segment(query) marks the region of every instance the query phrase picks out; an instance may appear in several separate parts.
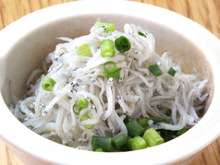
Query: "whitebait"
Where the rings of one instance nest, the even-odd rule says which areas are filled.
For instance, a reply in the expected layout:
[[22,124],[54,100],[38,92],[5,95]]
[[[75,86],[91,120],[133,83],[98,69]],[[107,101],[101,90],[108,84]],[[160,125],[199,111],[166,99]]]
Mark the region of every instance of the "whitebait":
[[[204,91],[206,86],[207,80],[199,81],[196,75],[183,73],[179,65],[173,63],[170,53],[166,52],[160,57],[155,51],[155,40],[153,34],[146,30],[133,24],[124,24],[124,32],[119,32],[115,30],[112,24],[97,22],[91,29],[89,34],[78,38],[72,39],[63,37],[58,38],[66,42],[57,45],[55,50],[47,56],[41,67],[34,70],[28,79],[26,85],[29,89],[25,95],[25,99],[18,101],[16,106],[11,106],[11,112],[26,126],[42,136],[60,143],[74,147],[90,150],[94,149],[91,145],[93,135],[98,136],[115,138],[121,135],[130,136],[124,121],[128,118],[141,122],[142,118],[149,118],[146,128],[150,127],[159,130],[168,130],[177,131],[184,128],[190,128],[198,122],[200,118],[200,114],[204,107],[204,103],[208,96]],[[159,119],[163,119],[167,122],[165,122]],[[43,73],[40,78],[38,76]]]

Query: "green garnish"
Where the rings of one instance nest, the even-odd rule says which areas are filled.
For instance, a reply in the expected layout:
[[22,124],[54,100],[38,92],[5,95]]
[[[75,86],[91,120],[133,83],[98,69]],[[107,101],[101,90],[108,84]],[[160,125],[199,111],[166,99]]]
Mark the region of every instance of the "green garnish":
[[150,128],[146,130],[143,136],[143,137],[147,144],[147,146],[151,147],[154,146],[164,143],[164,140],[158,133],[154,128]]
[[158,66],[159,65],[153,64],[155,65],[151,65],[148,67],[150,71],[151,71],[154,76],[159,76],[163,74],[163,73]]
[[[84,127],[87,129],[93,129],[95,125],[93,124],[84,124]],[[81,120],[84,121],[90,119],[90,117],[89,116],[84,114],[83,116],[82,114]]]
[[146,38],[147,36],[143,33],[139,31],[138,30],[138,34],[141,36],[142,36]]
[[102,148],[98,148],[94,151],[99,152],[103,152],[103,149]]
[[109,152],[111,148],[111,141],[112,141],[110,137],[96,136],[92,136],[92,148],[94,152],[95,150],[101,148],[105,151]]
[[122,134],[118,136],[113,138],[112,141],[112,145],[115,147],[113,148],[120,149],[124,146],[127,145],[127,137],[123,134]]
[[118,51],[122,53],[124,53],[126,51],[130,50],[131,46],[130,41],[124,36],[122,36],[118,38],[115,40],[115,46]]
[[53,91],[53,88],[56,83],[57,82],[53,79],[49,77],[45,77],[42,82],[41,86],[42,86],[44,90],[49,91]]
[[139,136],[143,134],[145,129],[135,120],[130,120],[126,125],[128,132],[128,134],[132,137]]
[[85,44],[81,45],[79,48],[78,46],[77,53],[80,57],[81,56],[89,56],[91,52],[89,44]]
[[79,115],[81,110],[76,103],[75,105],[74,103],[73,107],[73,111],[75,115]]
[[160,132],[161,138],[162,136],[165,142],[166,142],[171,140],[176,137],[177,137],[176,134],[177,131],[168,130],[161,129],[156,131],[159,132]]
[[104,40],[100,43],[100,45],[101,53],[102,57],[114,57],[115,56],[114,43],[112,40],[108,39]]
[[112,61],[108,61],[110,62],[106,62],[103,66],[104,66],[104,71],[105,77],[109,78],[110,77],[115,78],[119,78],[120,76],[120,70],[117,70],[116,67],[116,63]]
[[104,65],[104,72],[107,73],[111,73],[115,71],[116,71],[116,63],[112,61],[107,61],[109,62],[104,63],[103,67]]
[[168,116],[171,116],[172,111],[170,110],[172,109],[167,109],[165,113],[167,117]]
[[127,114],[125,118],[123,121],[126,125],[130,120],[129,116]]
[[168,71],[168,75],[169,73],[172,77],[173,76],[176,74],[176,70],[171,67],[170,68]]
[[132,150],[136,150],[143,149],[147,147],[147,143],[146,142],[143,138],[139,136],[135,136],[135,137],[128,140],[128,144],[130,149]]
[[184,127],[184,128],[181,129],[177,131],[177,136],[179,136],[183,134],[188,130]]
[[119,78],[120,76],[120,70],[116,70],[116,71],[109,73],[105,72],[105,77],[109,78],[110,77],[115,78]]
[[78,107],[81,109],[87,108],[89,103],[87,99],[83,98],[80,98],[77,102]]
[[76,102],[78,103],[74,104],[73,108],[73,112],[77,115],[79,115],[81,110],[87,108],[89,103],[87,99],[83,98],[81,98]]
[[106,34],[107,33],[116,31],[115,30],[115,25],[112,23],[110,23],[98,22],[98,26],[97,27],[99,28],[104,27],[105,29]]
[[138,122],[143,128],[147,127],[149,119],[145,118],[141,118]]

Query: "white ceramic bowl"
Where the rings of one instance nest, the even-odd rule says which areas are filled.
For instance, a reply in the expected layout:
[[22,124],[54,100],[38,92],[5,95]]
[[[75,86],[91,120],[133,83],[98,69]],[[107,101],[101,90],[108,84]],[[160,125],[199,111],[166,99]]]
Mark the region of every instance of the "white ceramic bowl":
[[[28,15],[11,24],[0,32],[0,65],[1,79],[0,83],[1,87],[0,102],[0,135],[24,163],[29,164],[47,164],[51,163],[60,164],[93,164],[97,165],[102,164],[164,164],[179,163],[187,164],[203,149],[218,137],[220,132],[220,63],[220,42],[215,36],[201,26],[190,20],[173,12],[164,9],[149,5],[133,2],[120,1],[116,2],[112,1],[111,2],[101,1],[97,3],[86,1],[74,2],[59,5],[43,9]],[[73,38],[88,33],[90,28],[98,18],[106,22],[115,22],[117,29],[122,30],[123,23],[135,23],[152,31],[156,38],[156,44],[157,52],[161,53],[165,51],[170,51],[175,57],[175,61],[181,61],[182,66],[186,72],[191,72],[194,67],[200,72],[202,77],[208,78],[209,84],[207,89],[210,94],[206,109],[207,111],[199,123],[183,135],[173,140],[158,146],[137,151],[116,153],[100,153],[75,149],[61,145],[41,137],[24,126],[11,114],[8,107],[11,103],[9,96],[9,89],[8,80],[11,80],[15,91],[18,96],[22,96],[26,79],[31,72],[44,58],[47,54],[53,50],[58,41],[56,37],[64,36]]]

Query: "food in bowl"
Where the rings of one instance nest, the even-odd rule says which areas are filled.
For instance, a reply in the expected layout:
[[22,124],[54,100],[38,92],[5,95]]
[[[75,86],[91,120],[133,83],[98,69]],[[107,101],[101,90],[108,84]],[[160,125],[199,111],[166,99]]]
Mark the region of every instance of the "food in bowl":
[[160,56],[155,51],[155,39],[152,33],[145,29],[133,24],[124,24],[124,32],[116,31],[114,23],[106,23],[97,21],[90,31],[90,34],[73,39],[63,37],[59,38],[65,42],[57,45],[55,50],[46,57],[45,61],[42,62],[42,66],[33,71],[26,83],[29,89],[18,103],[10,108],[12,113],[26,126],[35,132],[46,138],[62,144],[81,149],[99,151],[121,151],[136,150],[161,144],[174,138],[182,134],[197,123],[200,119],[207,98],[206,87],[207,80],[200,80],[196,74],[187,74],[182,71],[179,65],[172,62],[172,56],[169,52],[165,52]]

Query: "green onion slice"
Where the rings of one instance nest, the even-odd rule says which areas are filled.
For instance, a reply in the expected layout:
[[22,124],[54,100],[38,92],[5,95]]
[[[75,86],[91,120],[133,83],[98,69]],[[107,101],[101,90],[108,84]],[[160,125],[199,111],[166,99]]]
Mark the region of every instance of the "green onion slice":
[[171,67],[170,68],[168,71],[168,75],[169,73],[172,77],[173,76],[176,74],[176,70]]
[[136,120],[130,120],[126,125],[128,132],[128,134],[132,137],[139,136],[143,134],[145,130]]
[[44,90],[49,91],[53,91],[53,88],[56,83],[57,82],[53,79],[49,77],[45,77],[42,82],[41,86],[42,86]]
[[[93,129],[95,125],[93,124],[84,124],[84,127],[87,129]],[[84,114],[83,116],[82,114],[81,120],[84,121],[90,119],[90,117],[89,116]]]
[[79,48],[78,46],[77,53],[80,57],[81,56],[89,56],[91,52],[91,50],[89,44],[85,44],[81,45]]
[[110,77],[115,78],[119,78],[120,76],[120,70],[116,70],[116,71],[109,73],[105,72],[104,75],[105,73],[105,77],[109,78]]
[[98,26],[96,27],[100,28],[104,26],[106,27],[105,32],[107,33],[116,31],[115,30],[115,25],[112,23],[98,22]]
[[112,40],[108,39],[101,41],[100,45],[101,53],[102,57],[114,57],[115,56],[114,43]]
[[77,115],[79,115],[81,110],[87,108],[89,103],[87,99],[83,98],[81,98],[76,102],[78,103],[74,104],[73,108],[73,112]]
[[147,147],[147,143],[146,142],[142,137],[138,136],[135,137],[128,140],[129,149],[130,148],[132,150],[136,150],[143,149]]
[[85,108],[87,108],[89,103],[87,99],[83,98],[81,98],[77,101],[77,105],[80,109],[81,110]]
[[188,130],[184,127],[184,128],[181,129],[177,131],[177,136],[179,136],[183,134]]
[[129,116],[127,114],[125,118],[123,121],[126,125],[130,120]]
[[167,117],[168,116],[171,116],[172,112],[172,110],[171,109],[167,109],[165,113]]
[[103,149],[102,148],[98,148],[94,151],[99,152],[103,152]]
[[122,36],[118,38],[115,40],[115,46],[118,51],[122,53],[124,53],[126,51],[130,50],[131,46],[130,41],[124,36]]
[[76,103],[75,105],[74,103],[73,107],[73,111],[75,115],[79,115],[81,110]]
[[158,66],[159,65],[153,64],[155,65],[151,65],[150,64],[149,69],[152,73],[153,75],[158,76],[162,75],[163,73]]
[[113,138],[112,140],[112,144],[115,148],[119,150],[120,149],[124,146],[127,145],[127,137],[123,134],[122,134],[118,136]]
[[139,31],[138,33],[141,37],[142,36],[146,38],[147,36],[143,33]]
[[116,69],[116,63],[112,61],[110,61],[105,63],[104,64],[104,72],[107,73],[111,73],[115,71]]
[[164,140],[158,133],[154,128],[150,128],[146,130],[143,136],[143,137],[147,144],[147,146],[151,147],[154,146],[164,143]]
[[149,119],[145,118],[141,118],[138,122],[143,128],[147,127]]
[[112,140],[110,137],[96,136],[92,136],[92,147],[93,151],[94,151],[99,148],[101,148],[105,151],[109,152],[111,148],[111,144]]
[[177,137],[176,134],[177,131],[168,130],[160,129],[161,130],[157,130],[157,133],[159,131],[160,132],[160,136],[164,139],[165,142],[169,141],[176,137]]

